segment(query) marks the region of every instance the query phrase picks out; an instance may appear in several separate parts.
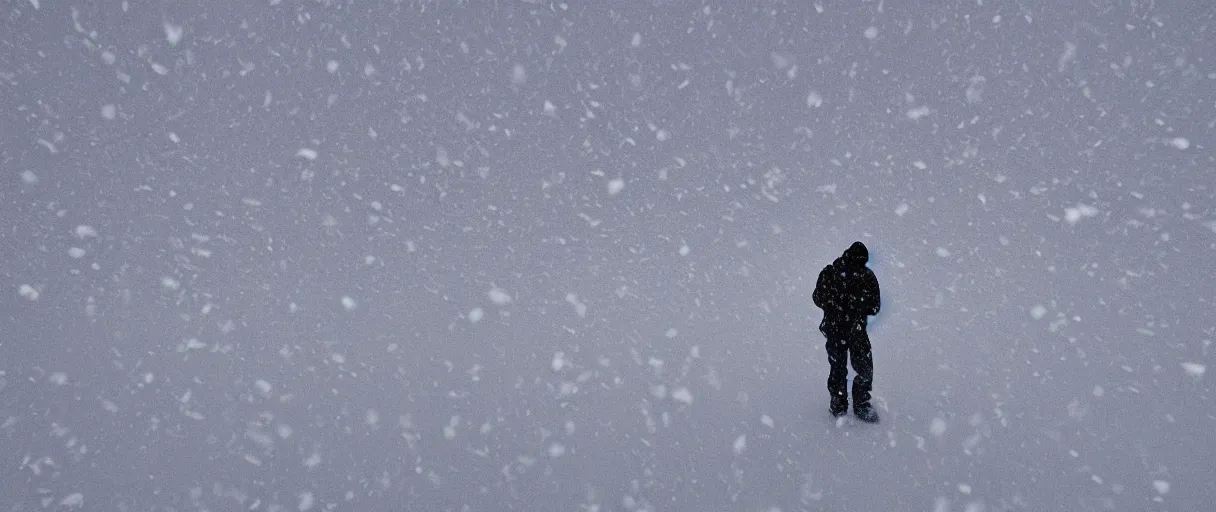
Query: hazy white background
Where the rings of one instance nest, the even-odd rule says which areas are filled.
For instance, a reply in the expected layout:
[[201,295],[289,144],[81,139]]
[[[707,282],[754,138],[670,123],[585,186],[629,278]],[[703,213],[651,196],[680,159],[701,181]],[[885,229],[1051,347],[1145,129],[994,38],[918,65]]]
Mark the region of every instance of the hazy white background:
[[[1208,2],[792,2],[743,7],[736,3],[356,2],[73,2],[13,0],[0,9],[0,373],[0,510],[634,510],[934,510],[1201,510],[1216,497],[1216,412],[1213,389],[1216,211],[1211,144],[1216,123],[1215,7]],[[884,311],[871,324],[881,425],[835,424],[827,413],[826,360],[810,295],[817,272],[856,239],[867,243],[883,291]]]

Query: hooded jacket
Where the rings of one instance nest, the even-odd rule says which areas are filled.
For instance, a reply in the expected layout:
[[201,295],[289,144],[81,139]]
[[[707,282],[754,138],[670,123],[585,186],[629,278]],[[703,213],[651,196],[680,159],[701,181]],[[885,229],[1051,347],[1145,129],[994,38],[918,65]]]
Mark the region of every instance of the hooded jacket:
[[865,265],[868,261],[868,249],[860,242],[854,242],[842,255],[820,272],[813,295],[814,304],[824,311],[824,317],[819,329],[826,334],[844,333],[849,329],[866,328],[868,316],[877,314],[881,307],[879,286],[875,274]]

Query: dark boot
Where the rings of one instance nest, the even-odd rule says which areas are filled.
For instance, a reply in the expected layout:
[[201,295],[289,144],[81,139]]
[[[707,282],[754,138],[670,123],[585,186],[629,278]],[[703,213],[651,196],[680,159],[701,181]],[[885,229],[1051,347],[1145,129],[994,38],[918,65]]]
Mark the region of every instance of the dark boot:
[[835,417],[843,416],[847,412],[849,404],[848,403],[848,398],[843,393],[832,397],[830,404],[830,412]]
[[879,417],[877,413],[871,405],[867,403],[863,403],[854,405],[854,414],[859,420],[868,423],[876,423],[879,421]]

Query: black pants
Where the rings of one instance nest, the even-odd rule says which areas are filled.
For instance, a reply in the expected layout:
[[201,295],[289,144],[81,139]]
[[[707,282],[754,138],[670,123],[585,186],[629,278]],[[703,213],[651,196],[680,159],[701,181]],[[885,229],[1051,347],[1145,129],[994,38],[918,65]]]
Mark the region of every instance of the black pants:
[[825,332],[826,346],[830,368],[827,385],[832,398],[846,396],[848,370],[847,365],[850,358],[856,375],[853,380],[852,396],[855,407],[870,403],[873,375],[873,366],[870,341],[864,324],[847,329],[840,333]]

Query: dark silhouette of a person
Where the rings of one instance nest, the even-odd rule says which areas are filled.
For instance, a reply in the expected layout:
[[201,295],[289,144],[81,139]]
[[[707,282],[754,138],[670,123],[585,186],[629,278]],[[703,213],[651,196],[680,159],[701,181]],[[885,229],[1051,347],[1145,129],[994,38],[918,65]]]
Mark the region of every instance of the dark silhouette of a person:
[[868,261],[868,249],[860,242],[854,242],[842,255],[820,272],[813,295],[814,304],[825,312],[819,329],[825,336],[830,369],[827,385],[831,396],[830,411],[837,418],[848,411],[847,380],[847,365],[850,358],[856,375],[853,380],[852,394],[854,403],[854,413],[862,422],[878,422],[878,416],[870,403],[873,375],[873,365],[870,342],[866,329],[869,316],[877,314],[880,309],[880,290],[875,274],[865,265]]

